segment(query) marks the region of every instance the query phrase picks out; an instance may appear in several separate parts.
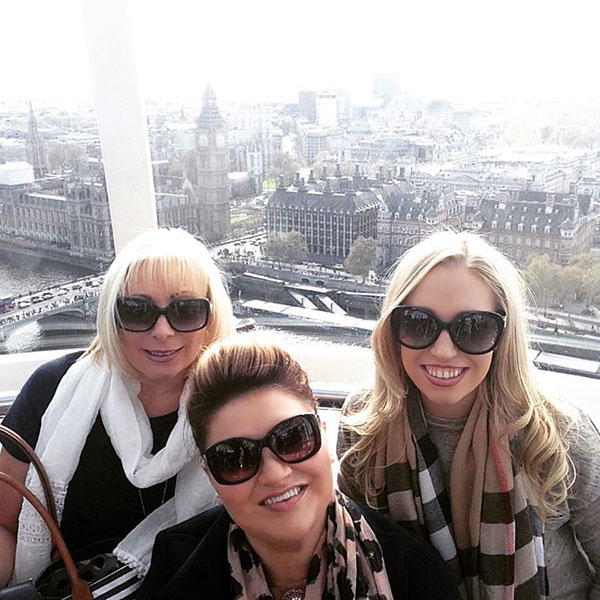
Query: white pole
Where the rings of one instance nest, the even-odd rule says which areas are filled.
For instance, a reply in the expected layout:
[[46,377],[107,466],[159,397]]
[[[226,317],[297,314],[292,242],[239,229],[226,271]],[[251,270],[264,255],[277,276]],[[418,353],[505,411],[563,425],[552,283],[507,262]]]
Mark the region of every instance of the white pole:
[[127,4],[127,0],[80,0],[80,4],[91,69],[93,91],[100,136],[116,252],[140,231],[157,227],[156,205],[146,120],[136,71]]

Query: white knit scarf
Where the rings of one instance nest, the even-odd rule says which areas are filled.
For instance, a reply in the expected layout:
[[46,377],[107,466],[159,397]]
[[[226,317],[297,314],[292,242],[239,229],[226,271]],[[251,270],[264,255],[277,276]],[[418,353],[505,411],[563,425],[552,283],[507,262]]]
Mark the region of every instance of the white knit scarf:
[[[120,542],[115,550],[116,556],[143,576],[149,567],[154,539],[157,532],[188,518],[216,504],[215,494],[201,465],[199,454],[189,435],[185,406],[190,384],[185,385],[180,398],[178,418],[164,448],[152,455],[153,438],[150,422],[139,399],[140,383],[115,370],[109,371],[103,366],[99,366],[87,355],[74,364],[63,377],[42,419],[41,428],[35,450],[47,470],[56,501],[58,520],[61,521],[68,486],[78,465],[85,442],[99,413],[114,450],[120,459],[127,479],[137,488],[147,488],[177,475],[174,497],[151,513]],[[50,562],[51,541],[49,532],[41,518],[28,502],[24,501],[19,519],[13,583],[38,576]],[[43,501],[42,487],[34,467],[30,466],[25,484]]]

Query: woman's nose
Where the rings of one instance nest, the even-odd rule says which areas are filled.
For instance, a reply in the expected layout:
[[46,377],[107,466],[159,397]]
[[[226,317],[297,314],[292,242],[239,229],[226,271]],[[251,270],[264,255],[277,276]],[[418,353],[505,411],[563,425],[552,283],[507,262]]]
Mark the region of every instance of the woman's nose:
[[262,453],[261,464],[258,476],[260,483],[264,485],[276,485],[287,480],[290,476],[292,472],[292,465],[286,463],[281,460],[268,448],[263,448]]
[[175,332],[167,320],[165,315],[160,315],[157,321],[151,330],[151,334],[156,337],[160,338],[169,336],[174,335]]
[[458,351],[447,330],[443,330],[433,345],[431,346],[429,351],[431,355],[443,358],[447,358],[456,355]]

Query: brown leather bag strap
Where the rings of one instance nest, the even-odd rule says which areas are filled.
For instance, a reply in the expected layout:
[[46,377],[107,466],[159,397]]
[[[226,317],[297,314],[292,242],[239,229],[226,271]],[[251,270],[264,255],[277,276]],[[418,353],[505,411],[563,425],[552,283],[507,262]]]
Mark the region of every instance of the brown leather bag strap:
[[0,472],[0,480],[10,486],[23,496],[34,508],[40,515],[50,530],[53,541],[63,561],[71,583],[72,595],[72,600],[92,600],[93,598],[87,583],[82,580],[78,577],[76,567],[64,541],[57,524],[49,512],[35,495],[21,483],[6,473]]
[[52,490],[47,473],[39,458],[31,446],[17,433],[4,425],[0,425],[0,438],[5,437],[13,441],[28,457],[34,466],[40,479],[44,493],[47,508],[56,524],[58,521],[54,496]]

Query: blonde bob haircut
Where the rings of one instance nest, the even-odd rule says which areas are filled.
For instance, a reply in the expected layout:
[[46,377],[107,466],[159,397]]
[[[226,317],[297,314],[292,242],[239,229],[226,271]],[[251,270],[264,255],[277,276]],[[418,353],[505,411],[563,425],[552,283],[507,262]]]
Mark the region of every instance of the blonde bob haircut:
[[135,372],[126,357],[121,344],[116,313],[117,297],[129,295],[140,282],[151,282],[159,289],[176,293],[181,291],[210,299],[211,310],[207,326],[203,329],[202,344],[198,349],[199,353],[212,342],[225,337],[235,330],[231,303],[220,272],[204,244],[182,229],[159,228],[141,233],[122,248],[107,271],[98,303],[96,324],[98,333],[85,354],[91,355],[97,364],[104,364],[109,370],[115,367],[135,377]]
[[267,334],[236,334],[208,348],[194,367],[193,389],[188,404],[188,418],[196,444],[202,453],[205,448],[208,428],[212,419],[217,412],[231,401],[244,395],[261,389],[276,388],[297,398],[306,405],[308,412],[316,412],[317,404],[310,386],[308,375],[300,365],[288,352],[272,341]]
[[375,360],[375,382],[360,401],[351,404],[343,418],[346,427],[358,434],[359,439],[345,456],[353,455],[357,484],[371,503],[377,493],[373,480],[375,455],[387,438],[389,424],[400,417],[409,382],[401,361],[400,349],[392,335],[390,320],[392,310],[408,296],[434,268],[443,265],[465,267],[483,280],[492,290],[497,304],[496,309],[506,314],[506,324],[502,338],[494,353],[489,372],[479,388],[478,395],[487,405],[499,435],[520,433],[523,468],[531,485],[532,501],[543,515],[556,513],[560,504],[565,500],[572,479],[563,428],[570,420],[543,395],[535,379],[527,355],[524,285],[518,271],[507,258],[477,235],[465,232],[444,231],[433,234],[407,251],[401,258],[394,271],[382,306],[381,315],[372,334],[371,344]]

